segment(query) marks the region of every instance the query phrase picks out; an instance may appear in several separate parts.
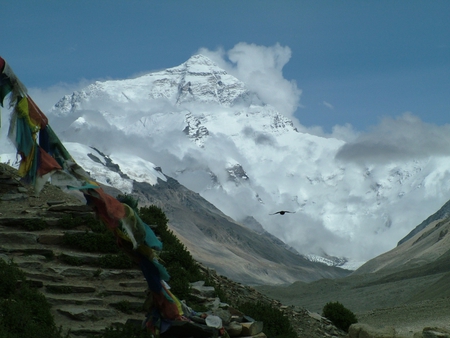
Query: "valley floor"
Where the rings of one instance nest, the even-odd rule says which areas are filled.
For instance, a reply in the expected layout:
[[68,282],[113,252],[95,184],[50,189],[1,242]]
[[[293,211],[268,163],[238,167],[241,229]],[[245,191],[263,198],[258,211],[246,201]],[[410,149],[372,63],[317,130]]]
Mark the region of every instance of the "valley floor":
[[380,277],[373,274],[363,275],[356,275],[334,280],[326,279],[310,283],[297,282],[287,287],[267,286],[260,286],[255,288],[260,292],[287,305],[292,305],[304,308],[312,312],[321,313],[324,306],[327,302],[339,302],[356,314],[359,323],[367,324],[375,328],[394,327],[399,337],[406,338],[413,337],[414,333],[421,332],[426,327],[437,327],[450,330],[450,294],[443,290],[447,289],[448,273],[439,273],[437,274],[383,283],[377,281]]
[[436,327],[450,330],[450,298],[442,298],[440,299],[428,300],[390,308],[379,309],[357,314],[358,321],[369,325],[376,328],[387,327],[394,327],[400,337],[413,337],[415,332],[421,332],[426,327]]

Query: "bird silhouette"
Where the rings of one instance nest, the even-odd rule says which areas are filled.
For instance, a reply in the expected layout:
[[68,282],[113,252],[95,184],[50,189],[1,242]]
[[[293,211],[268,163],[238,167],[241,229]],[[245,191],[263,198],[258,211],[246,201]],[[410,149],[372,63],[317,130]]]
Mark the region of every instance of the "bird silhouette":
[[294,212],[288,211],[283,210],[276,212],[269,215],[281,214],[279,215],[284,215],[286,213],[296,213]]

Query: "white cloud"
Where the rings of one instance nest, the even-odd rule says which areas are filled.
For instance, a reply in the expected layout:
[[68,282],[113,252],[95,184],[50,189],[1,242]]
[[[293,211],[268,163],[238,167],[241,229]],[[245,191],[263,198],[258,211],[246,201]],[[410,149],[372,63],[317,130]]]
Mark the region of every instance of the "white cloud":
[[330,103],[326,101],[323,101],[322,104],[328,108],[332,110],[334,109],[334,106]]
[[373,127],[369,132],[360,134],[357,138],[343,146],[337,154],[336,158],[340,160],[354,162],[362,164],[371,163],[388,163],[394,161],[413,159],[420,159],[435,156],[450,156],[450,125],[439,126],[425,123],[415,116],[410,113],[406,113],[396,118],[388,117],[383,119],[379,125]]
[[52,107],[56,103],[65,95],[70,94],[83,88],[93,82],[84,79],[79,82],[71,84],[67,83],[59,83],[46,88],[38,88],[34,87],[28,88],[28,94],[35,102],[44,113],[48,112]]
[[281,113],[292,119],[296,119],[293,114],[300,105],[300,97],[302,92],[297,86],[296,81],[285,79],[282,72],[283,68],[291,58],[291,51],[289,47],[284,47],[277,43],[272,47],[261,46],[241,42],[236,45],[230,50],[226,51],[220,48],[214,51],[203,48],[198,51],[198,53],[205,55],[215,62],[218,66],[224,69],[229,73],[244,82],[250,90],[255,91],[264,102],[273,106]]
[[332,129],[331,133],[326,133],[321,126],[317,126],[307,127],[300,125],[296,128],[301,132],[302,132],[326,138],[333,138],[347,142],[352,142],[361,134],[352,128],[354,127],[348,123],[344,125],[335,125]]

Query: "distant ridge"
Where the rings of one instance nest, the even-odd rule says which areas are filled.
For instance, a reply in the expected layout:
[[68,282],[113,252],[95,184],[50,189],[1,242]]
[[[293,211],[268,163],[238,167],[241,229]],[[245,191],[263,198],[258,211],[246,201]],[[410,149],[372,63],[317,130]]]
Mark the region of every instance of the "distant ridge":
[[417,226],[407,235],[399,241],[397,245],[400,245],[408,240],[423,229],[432,222],[443,219],[448,218],[450,214],[450,200],[442,206],[438,211],[430,216]]

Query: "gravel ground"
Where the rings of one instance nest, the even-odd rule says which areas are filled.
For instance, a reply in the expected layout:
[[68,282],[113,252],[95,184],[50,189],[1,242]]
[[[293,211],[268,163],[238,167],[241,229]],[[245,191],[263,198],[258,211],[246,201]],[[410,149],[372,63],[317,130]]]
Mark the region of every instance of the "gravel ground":
[[397,307],[383,309],[379,309],[358,314],[358,318],[359,322],[368,324],[374,327],[380,327],[387,326],[394,327],[398,333],[405,337],[412,337],[414,332],[421,332],[426,327],[436,327],[443,328],[450,330],[450,298],[441,298],[439,299],[427,300],[411,304],[402,305]]

